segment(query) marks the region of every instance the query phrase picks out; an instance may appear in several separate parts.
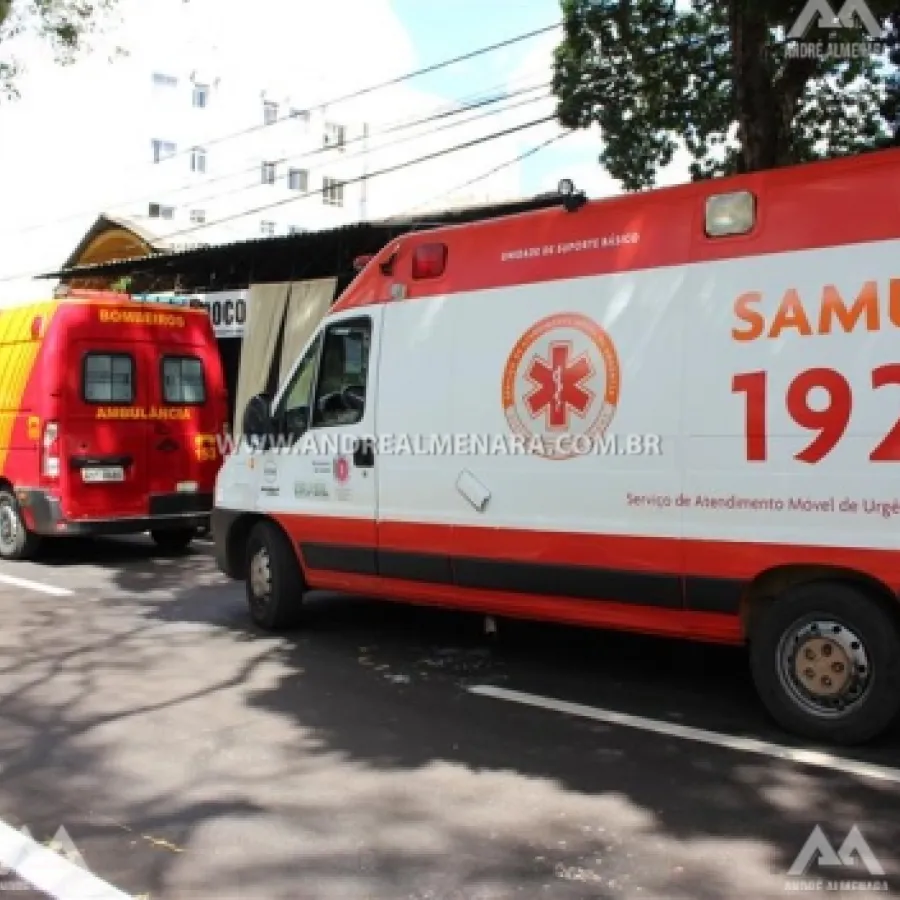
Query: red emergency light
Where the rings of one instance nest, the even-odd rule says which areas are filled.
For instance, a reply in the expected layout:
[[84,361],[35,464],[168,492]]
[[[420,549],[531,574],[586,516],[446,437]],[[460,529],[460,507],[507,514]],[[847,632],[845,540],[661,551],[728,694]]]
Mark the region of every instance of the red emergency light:
[[370,254],[368,255],[363,255],[356,257],[353,261],[353,267],[355,271],[360,272],[374,257],[374,255]]
[[444,243],[429,243],[420,245],[415,249],[412,262],[412,278],[419,280],[439,277],[444,273],[447,261],[448,249]]

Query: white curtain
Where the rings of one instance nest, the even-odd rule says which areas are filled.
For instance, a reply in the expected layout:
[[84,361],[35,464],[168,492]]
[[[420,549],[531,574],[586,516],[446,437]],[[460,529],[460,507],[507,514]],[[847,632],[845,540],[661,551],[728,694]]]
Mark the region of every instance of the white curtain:
[[332,277],[321,279],[293,282],[290,287],[290,293],[285,320],[283,340],[279,371],[279,383],[283,382],[306,343],[315,330],[333,302],[337,279]]
[[240,434],[244,408],[251,397],[265,389],[274,356],[277,337],[284,315],[291,287],[290,282],[282,283],[256,284],[250,286],[247,308],[248,317],[245,326],[240,359],[235,411],[234,434]]

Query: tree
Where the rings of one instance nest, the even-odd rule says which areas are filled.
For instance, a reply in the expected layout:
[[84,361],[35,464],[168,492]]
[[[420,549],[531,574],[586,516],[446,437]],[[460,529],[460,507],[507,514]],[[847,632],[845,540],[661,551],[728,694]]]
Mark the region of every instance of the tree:
[[881,113],[892,133],[890,143],[896,146],[900,146],[900,12],[895,12],[890,18],[890,28],[888,40],[889,56],[890,62],[896,71],[889,77],[886,92],[886,96],[881,108]]
[[0,0],[0,98],[18,98],[15,82],[22,69],[10,49],[17,38],[35,36],[49,43],[58,62],[65,65],[73,61],[84,48],[85,37],[96,29],[103,16],[114,7],[116,0]]
[[[692,157],[691,174],[694,179],[763,169],[871,149],[888,140],[887,107],[882,108],[885,72],[877,54],[858,54],[855,59],[791,54],[797,43],[785,39],[806,5],[806,0],[692,0],[689,10],[677,10],[674,0],[562,0],[564,39],[555,51],[553,84],[560,124],[571,129],[600,125],[604,143],[599,162],[630,191],[652,186],[658,170],[672,162],[680,138]],[[816,19],[806,39],[838,44],[863,41],[870,36],[858,20],[852,27],[819,28]],[[896,0],[868,0],[867,7],[883,22],[896,8]],[[838,10],[844,0],[832,4]]]

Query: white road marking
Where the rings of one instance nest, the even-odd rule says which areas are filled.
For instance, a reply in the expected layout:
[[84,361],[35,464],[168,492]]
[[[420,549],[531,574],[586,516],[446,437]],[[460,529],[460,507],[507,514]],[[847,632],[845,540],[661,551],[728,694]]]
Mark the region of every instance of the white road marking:
[[20,578],[4,574],[0,574],[0,584],[5,584],[54,596],[69,596],[74,593],[72,590],[40,582]]
[[28,836],[0,820],[0,861],[6,868],[11,869],[23,880],[57,900],[134,900],[128,894],[124,893],[56,852],[42,846]]
[[633,728],[747,753],[752,753],[806,765],[834,770],[845,774],[866,777],[900,784],[900,769],[871,764],[816,751],[799,749],[750,738],[741,737],[610,710],[603,709],[489,685],[475,685],[468,688],[471,693],[615,725]]

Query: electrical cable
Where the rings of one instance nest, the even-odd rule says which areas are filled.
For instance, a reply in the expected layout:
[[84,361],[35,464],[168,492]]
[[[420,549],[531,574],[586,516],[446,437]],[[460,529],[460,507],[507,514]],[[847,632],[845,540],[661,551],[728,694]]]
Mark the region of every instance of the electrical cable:
[[[396,86],[405,82],[459,63],[479,57],[550,32],[561,26],[561,20],[552,25],[519,34],[499,42],[479,48],[473,51],[426,66],[376,84],[368,86],[310,107],[304,112],[321,111],[347,101],[356,99],[386,88]],[[205,146],[211,146],[235,139],[275,125],[291,118],[290,112],[271,123],[264,122],[205,141]],[[167,160],[180,157],[191,151],[187,150],[177,152],[165,158]]]
[[432,197],[428,200],[409,208],[398,216],[403,217],[411,215],[417,211],[429,206],[435,202],[486,179],[502,170],[525,160],[551,145],[572,135],[574,131],[566,131],[548,139],[516,156],[471,179]]
[[[472,110],[502,102],[550,86],[546,83],[510,91],[505,95],[491,95],[485,98],[477,99],[466,105],[447,108],[447,104],[442,104],[438,111],[422,118],[398,120],[383,129],[346,141],[344,147],[367,141],[374,137],[393,133],[459,115]],[[172,196],[254,172],[259,172],[262,161],[256,164],[227,172],[199,181],[195,178],[176,187],[106,205],[105,209],[110,212],[118,208],[150,202],[162,196],[167,200]],[[0,234],[13,233],[20,235],[52,228],[96,213],[96,206],[91,209],[23,227],[12,227],[0,230]],[[297,161],[333,152],[335,147],[319,147],[297,155],[265,161],[280,164]],[[219,194],[190,199],[192,205],[215,199]],[[352,154],[348,157],[342,155],[338,161],[356,158],[361,154]]]
[[[366,175],[355,177],[344,182],[344,185],[356,183],[407,169],[419,164],[449,155],[456,152],[476,146],[555,120],[556,115],[550,115],[495,132],[401,163],[380,169]],[[283,198],[277,201],[223,217],[212,222],[180,230],[169,235],[169,238],[191,233],[206,227],[222,224],[312,197],[325,194],[328,189],[324,188],[308,192],[296,197]]]
[[[448,122],[423,134],[408,136],[344,157],[337,161],[341,163],[374,154],[387,149],[422,139],[447,130],[470,124],[479,120],[507,113],[524,106],[528,106],[548,99],[552,95],[548,92],[507,106],[491,109],[461,121]],[[289,179],[289,173],[277,176],[275,181],[265,185],[258,180],[248,184],[243,184],[227,191],[221,191],[190,200],[192,205],[202,204],[260,188],[272,187],[277,183]],[[327,166],[324,163],[318,166],[312,166],[306,169],[307,173]],[[260,165],[258,164],[245,171],[259,173]],[[294,162],[297,158],[291,157],[281,161]]]
[[[363,176],[348,180],[345,185],[390,174],[439,158],[553,121],[557,116],[551,115],[524,123],[471,140],[401,163],[378,170]],[[169,237],[191,233],[211,225],[220,224],[263,212],[273,208],[324,194],[326,189],[319,190],[306,193],[298,197],[291,197],[225,217],[212,223],[206,223],[177,232]],[[18,280],[40,278],[45,271],[32,271],[0,277],[0,283],[6,283]]]
[[[516,35],[509,39],[479,48],[463,55],[440,61],[434,64],[358,90],[329,101],[310,107],[307,111],[320,110],[412,79],[470,59],[475,58],[552,31],[562,23],[558,22],[553,25]],[[290,113],[270,124],[260,123],[238,131],[205,141],[204,147],[223,143],[277,124],[291,118]],[[82,213],[74,213],[63,218],[9,230],[19,234],[49,228],[94,213],[93,209]],[[653,58],[679,51],[678,47],[669,46],[652,49],[641,55],[645,58]],[[180,158],[193,151],[194,147],[165,156],[157,162],[146,165],[157,167],[172,159]],[[112,209],[140,202],[150,202],[151,197],[111,204],[108,208]],[[179,193],[197,186],[193,183],[176,189]],[[241,171],[228,176],[234,177],[245,172]],[[366,138],[354,138],[354,142]],[[173,192],[163,191],[166,196]],[[452,109],[448,114],[455,114]],[[224,179],[225,175],[216,177]],[[206,179],[205,184],[212,182]]]

